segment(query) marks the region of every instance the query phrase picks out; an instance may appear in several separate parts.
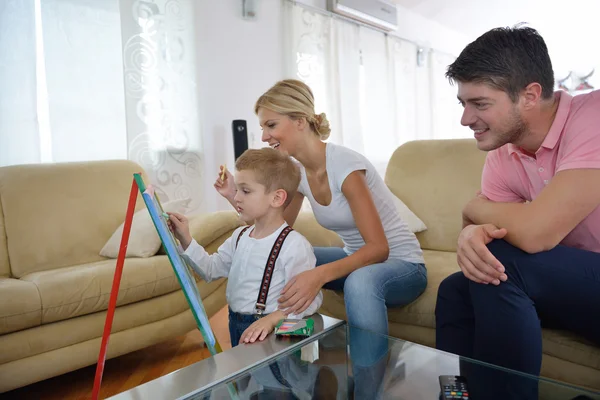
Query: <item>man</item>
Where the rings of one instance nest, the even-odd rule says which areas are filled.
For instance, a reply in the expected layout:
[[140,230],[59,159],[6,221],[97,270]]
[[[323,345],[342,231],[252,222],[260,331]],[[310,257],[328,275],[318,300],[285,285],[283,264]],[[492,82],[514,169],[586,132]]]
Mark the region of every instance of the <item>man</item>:
[[[463,209],[464,226],[458,240],[457,258],[461,271],[446,278],[440,285],[436,307],[437,347],[441,350],[539,376],[542,356],[541,326],[569,330],[600,344],[600,190],[600,90],[573,97],[565,92],[553,92],[554,80],[551,61],[543,38],[532,27],[494,28],[467,46],[447,71],[446,76],[458,85],[458,99],[465,109],[460,123],[473,129],[479,150],[488,152],[482,176],[481,191]],[[536,398],[537,385],[519,383],[503,381],[504,398]],[[488,390],[494,391],[494,382],[487,381]]]

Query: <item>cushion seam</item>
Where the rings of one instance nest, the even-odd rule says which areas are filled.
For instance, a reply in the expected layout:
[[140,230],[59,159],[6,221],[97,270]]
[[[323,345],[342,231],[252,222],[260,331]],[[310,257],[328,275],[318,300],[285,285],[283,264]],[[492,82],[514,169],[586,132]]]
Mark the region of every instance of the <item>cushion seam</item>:
[[[103,296],[110,295],[111,291],[105,293],[101,293],[98,295],[90,297],[86,297],[80,300],[61,304],[57,305],[53,305],[44,307],[42,303],[42,310],[47,310],[59,307],[63,307],[69,305],[81,303],[83,301],[96,298]],[[155,284],[159,280],[151,282],[129,287],[125,289],[119,288],[119,293],[122,290],[126,290],[135,289],[144,286]],[[160,279],[160,281],[171,279],[177,278],[171,277],[169,278],[164,278]],[[176,291],[179,287],[172,291]],[[140,299],[140,301],[145,299]]]
[[36,310],[29,311],[22,313],[15,314],[5,315],[0,316],[0,318],[6,318],[18,316],[21,316],[38,312],[40,312],[42,311],[41,307],[40,309]]

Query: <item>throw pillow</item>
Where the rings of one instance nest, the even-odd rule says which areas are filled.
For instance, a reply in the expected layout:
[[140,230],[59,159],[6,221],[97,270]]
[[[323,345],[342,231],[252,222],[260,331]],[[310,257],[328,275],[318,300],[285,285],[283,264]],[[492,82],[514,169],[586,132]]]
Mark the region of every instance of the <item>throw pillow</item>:
[[[127,248],[126,257],[138,257],[145,258],[150,257],[156,254],[161,246],[161,242],[148,211],[146,206],[135,213],[133,218],[130,235]],[[117,258],[124,227],[124,223],[122,223],[113,234],[100,252],[101,256],[109,258]],[[165,212],[175,212],[183,214],[187,211],[190,200],[189,198],[166,202],[162,205]]]
[[425,231],[427,228],[423,221],[418,218],[399,198],[392,194],[396,208],[402,219],[407,224],[410,231],[414,233]]

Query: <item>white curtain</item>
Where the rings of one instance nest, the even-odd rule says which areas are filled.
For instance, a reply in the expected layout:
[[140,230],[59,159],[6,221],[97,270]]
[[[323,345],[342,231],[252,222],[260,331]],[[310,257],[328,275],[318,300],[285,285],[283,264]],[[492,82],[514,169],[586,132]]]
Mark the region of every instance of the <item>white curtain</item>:
[[84,161],[110,159],[124,159],[127,155],[127,140],[125,128],[125,113],[124,109],[119,6],[118,0],[41,0],[41,21],[47,95],[47,110],[49,118],[49,133],[51,140],[51,162]]
[[[315,99],[315,109],[319,112],[325,112],[332,124],[338,123],[339,110],[336,106],[337,99],[336,95],[335,76],[336,66],[329,60],[335,60],[334,52],[336,51],[331,37],[335,35],[333,20],[321,14],[310,12],[300,7],[295,6],[285,1],[284,8],[285,20],[290,23],[285,23],[287,39],[284,48],[291,49],[286,58],[286,69],[288,74],[304,81],[312,88]],[[332,138],[339,133],[332,132]]]
[[445,76],[447,68],[456,58],[442,53],[431,52],[429,57],[430,67],[430,78],[429,76],[431,95],[431,115],[432,127],[431,136],[435,139],[468,138],[473,138],[472,131],[467,127],[461,126],[460,122],[463,111],[462,107],[458,102],[456,85],[451,85],[449,81]]
[[361,65],[360,38],[359,26],[352,24],[348,24],[333,20],[335,38],[334,42],[335,50],[331,61],[322,60],[326,65],[329,61],[336,69],[329,83],[330,89],[335,95],[333,102],[338,107],[330,107],[332,114],[337,118],[331,122],[333,127],[331,140],[336,143],[342,143],[346,146],[358,152],[363,153],[365,149],[361,123],[361,103],[356,100],[361,98],[362,69]]
[[287,39],[285,49],[292,49],[286,55],[289,62],[286,74],[304,81],[314,90],[317,112],[325,111],[332,124],[331,141],[342,144],[367,156],[382,174],[391,155],[398,146],[410,140],[425,139],[453,138],[470,136],[469,132],[460,126],[461,109],[456,100],[456,90],[444,76],[446,66],[454,60],[453,56],[428,49],[421,49],[421,57],[417,61],[419,48],[415,44],[361,25],[329,16],[317,11],[285,1]]
[[36,105],[36,66],[35,33],[35,11],[33,1],[14,0],[0,1],[0,166],[10,165],[22,163],[35,163],[40,161],[40,143],[37,126]]
[[203,211],[201,164],[201,134],[199,129],[195,61],[196,38],[194,34],[194,0],[156,0],[152,1],[120,0],[121,15],[127,134],[129,158],[141,164],[159,190],[159,196],[163,202],[174,199],[191,198],[190,211]]
[[141,165],[157,188],[162,201],[185,198],[191,199],[189,212],[203,211],[201,164],[201,145],[198,118],[194,22],[194,2],[190,0],[0,0],[0,124],[0,166],[29,163],[83,161],[129,158]]
[[[417,110],[423,108],[423,104],[417,103],[419,89],[417,77],[417,53],[418,47],[414,44],[388,35],[388,50],[392,80],[390,83],[394,94],[394,108],[393,113],[395,117],[396,124],[394,129],[397,140],[397,146],[419,137],[419,129],[422,129],[423,124],[419,124],[419,119],[417,116]],[[421,100],[427,105],[428,97],[421,96]]]

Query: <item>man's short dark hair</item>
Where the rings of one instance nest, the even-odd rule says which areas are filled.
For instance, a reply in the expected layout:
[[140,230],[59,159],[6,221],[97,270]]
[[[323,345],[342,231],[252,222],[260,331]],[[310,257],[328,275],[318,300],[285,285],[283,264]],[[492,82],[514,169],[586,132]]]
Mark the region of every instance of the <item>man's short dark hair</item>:
[[493,29],[487,32],[468,45],[454,62],[448,66],[446,76],[450,81],[484,83],[507,93],[513,102],[517,101],[520,91],[530,84],[535,82],[540,84],[542,88],[542,98],[547,99],[553,95],[554,87],[554,75],[547,47],[544,40],[535,29],[522,26],[517,26],[512,28],[506,27]]

